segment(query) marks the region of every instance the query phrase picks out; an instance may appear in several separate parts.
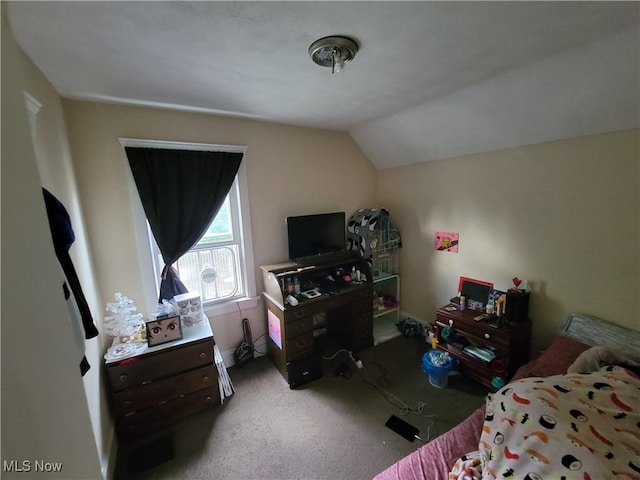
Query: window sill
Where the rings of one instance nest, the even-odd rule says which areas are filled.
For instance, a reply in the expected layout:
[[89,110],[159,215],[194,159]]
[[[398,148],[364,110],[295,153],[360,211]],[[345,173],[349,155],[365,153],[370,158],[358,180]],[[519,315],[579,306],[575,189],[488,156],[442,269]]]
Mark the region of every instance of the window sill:
[[244,297],[242,298],[236,299],[221,303],[208,305],[204,305],[203,308],[205,313],[208,317],[212,317],[224,315],[236,312],[241,312],[245,310],[256,308],[260,297]]

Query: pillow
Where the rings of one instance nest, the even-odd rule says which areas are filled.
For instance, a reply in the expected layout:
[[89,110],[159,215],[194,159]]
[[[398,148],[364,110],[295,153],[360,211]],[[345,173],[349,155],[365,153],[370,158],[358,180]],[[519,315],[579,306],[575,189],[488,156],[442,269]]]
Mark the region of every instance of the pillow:
[[604,365],[625,365],[633,367],[640,367],[639,363],[627,358],[611,348],[604,346],[594,346],[581,353],[569,367],[566,373],[572,373],[593,372],[597,371]]
[[536,376],[543,377],[562,374],[566,373],[568,368],[580,354],[591,347],[566,336],[558,335],[553,338],[550,345],[539,357],[519,371],[517,377],[519,378],[531,376]]

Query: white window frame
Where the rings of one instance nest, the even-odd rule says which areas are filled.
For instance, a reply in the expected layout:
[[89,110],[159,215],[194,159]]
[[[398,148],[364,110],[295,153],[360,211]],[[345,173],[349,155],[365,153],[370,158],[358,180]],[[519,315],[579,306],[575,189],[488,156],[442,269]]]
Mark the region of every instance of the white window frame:
[[[232,299],[204,305],[205,313],[209,316],[221,315],[257,307],[255,272],[247,182],[246,159],[247,148],[243,146],[193,143],[123,138],[118,139],[123,147],[154,148],[226,152],[244,154],[231,191],[235,189],[238,202],[238,213],[240,224],[241,267],[243,271],[245,297]],[[123,158],[128,176],[130,203],[134,220],[134,228],[140,269],[142,276],[144,295],[148,313],[152,313],[156,309],[159,289],[159,275],[154,258],[153,244],[154,240],[150,231],[134,180],[129,167],[127,158],[123,148]],[[234,218],[233,223],[238,219]]]

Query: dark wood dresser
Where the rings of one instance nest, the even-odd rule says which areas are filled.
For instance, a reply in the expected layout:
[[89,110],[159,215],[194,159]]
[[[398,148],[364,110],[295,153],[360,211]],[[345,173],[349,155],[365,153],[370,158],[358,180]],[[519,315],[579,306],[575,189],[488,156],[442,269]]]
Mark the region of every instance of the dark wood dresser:
[[[481,312],[470,310],[460,311],[458,305],[450,304],[437,309],[434,327],[438,340],[438,349],[446,351],[458,360],[460,372],[489,388],[493,388],[492,381],[495,377],[499,377],[504,383],[508,382],[518,368],[529,361],[529,353],[531,337],[531,320],[514,323],[508,323],[504,318],[497,324],[485,321],[474,320]],[[490,361],[475,357],[467,353],[463,347],[473,345],[486,347],[493,351],[496,360]],[[444,330],[447,326],[455,333],[456,341],[444,339]]]
[[185,417],[220,404],[220,398],[217,369],[214,362],[214,341],[212,331],[207,320],[201,324],[183,328],[183,339],[152,347],[141,345],[135,353],[127,357],[106,361],[112,410],[115,418],[116,433],[121,440],[136,439],[163,427],[166,427]]

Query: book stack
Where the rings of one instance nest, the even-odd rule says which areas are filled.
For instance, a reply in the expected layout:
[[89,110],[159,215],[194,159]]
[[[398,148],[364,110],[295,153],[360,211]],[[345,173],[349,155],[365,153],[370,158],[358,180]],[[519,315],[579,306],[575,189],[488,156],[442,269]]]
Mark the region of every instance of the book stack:
[[496,358],[495,352],[491,349],[487,347],[483,347],[471,345],[467,345],[463,350],[466,354],[479,359],[486,362],[490,362]]
[[234,393],[233,386],[225,366],[224,361],[220,352],[217,345],[214,345],[214,359],[216,366],[218,370],[219,378],[219,387],[221,403],[224,403],[224,399],[231,396]]

